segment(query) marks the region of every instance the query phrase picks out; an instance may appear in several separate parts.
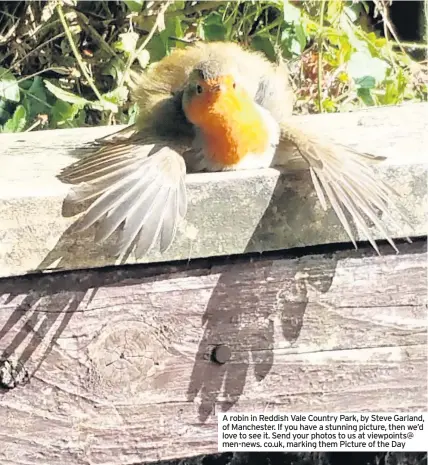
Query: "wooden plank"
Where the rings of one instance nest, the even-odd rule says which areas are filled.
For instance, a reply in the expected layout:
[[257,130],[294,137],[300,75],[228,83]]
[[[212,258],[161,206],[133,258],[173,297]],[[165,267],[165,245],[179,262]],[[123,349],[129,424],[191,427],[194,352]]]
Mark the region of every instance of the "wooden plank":
[[[192,175],[188,177],[190,204],[187,220],[182,226],[172,248],[163,256],[156,250],[139,262],[158,262],[260,251],[276,250],[294,247],[348,241],[348,237],[332,212],[323,212],[314,193],[307,171],[279,174],[276,169],[251,172],[240,172]],[[78,235],[72,232],[74,219],[63,217],[62,202],[69,188],[55,178],[59,171],[85,152],[84,144],[117,129],[105,127],[0,135],[0,276],[13,276],[40,270],[67,270],[111,265],[116,262],[109,251],[111,243],[104,246],[94,244],[92,230]],[[402,224],[393,231],[393,237],[417,236],[425,235],[428,218],[427,205],[427,163],[428,104],[412,104],[399,107],[375,108],[354,113],[318,115],[296,117],[296,121],[312,131],[318,131],[338,142],[347,144],[359,150],[389,157],[388,162],[379,167],[379,178],[385,178],[402,195],[401,204],[411,214],[412,224],[410,228]],[[138,262],[131,255],[127,263]],[[357,231],[356,236],[363,239],[361,232]]]
[[[165,267],[151,265],[39,275],[0,280],[0,352],[3,358],[0,380],[7,382],[6,367],[14,361],[29,373],[30,382],[0,393],[0,447],[4,464],[52,465],[62,463],[69,465],[125,465],[216,452],[216,412],[228,409],[236,411],[350,411],[396,411],[409,412],[426,409],[427,397],[426,241],[402,245],[402,253],[397,256],[384,247],[380,258],[369,249],[293,257],[288,254],[270,254],[266,257],[211,260]],[[210,360],[211,349],[221,343],[231,348],[231,360],[222,366]]]

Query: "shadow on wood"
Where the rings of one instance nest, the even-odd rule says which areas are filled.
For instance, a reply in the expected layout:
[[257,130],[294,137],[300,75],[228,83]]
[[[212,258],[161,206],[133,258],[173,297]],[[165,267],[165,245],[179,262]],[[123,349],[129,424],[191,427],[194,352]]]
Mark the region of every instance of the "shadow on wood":
[[[227,411],[236,403],[243,392],[248,372],[251,368],[257,381],[262,381],[272,368],[273,362],[274,334],[281,336],[292,345],[298,338],[303,324],[306,307],[308,303],[308,286],[315,286],[319,292],[326,292],[331,284],[334,274],[334,259],[322,270],[307,270],[304,262],[293,261],[288,269],[279,274],[275,272],[275,262],[268,259],[259,260],[253,259],[223,270],[208,302],[202,321],[204,332],[200,342],[188,389],[188,399],[194,401],[198,393],[200,397],[199,418],[204,421],[215,412],[215,406],[219,405],[223,411]],[[224,345],[231,349],[232,357],[228,364],[210,364],[210,355],[217,345]]]

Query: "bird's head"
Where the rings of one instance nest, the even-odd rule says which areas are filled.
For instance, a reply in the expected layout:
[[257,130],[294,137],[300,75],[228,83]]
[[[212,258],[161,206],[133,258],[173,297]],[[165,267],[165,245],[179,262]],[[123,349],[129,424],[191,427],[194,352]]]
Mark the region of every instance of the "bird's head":
[[263,153],[269,145],[269,134],[260,109],[246,88],[243,81],[231,63],[222,63],[207,60],[196,66],[191,72],[186,86],[183,93],[183,110],[188,120],[199,129],[205,138],[207,154],[218,163],[228,165],[233,165],[237,163],[248,154]]
[[241,110],[242,102],[249,101],[249,97],[243,88],[239,83],[239,78],[234,69],[214,61],[207,61],[201,63],[194,68],[190,74],[187,85],[184,91],[183,100],[183,106],[186,116],[190,122],[201,128],[208,127],[217,123],[227,115],[236,116],[237,111]]

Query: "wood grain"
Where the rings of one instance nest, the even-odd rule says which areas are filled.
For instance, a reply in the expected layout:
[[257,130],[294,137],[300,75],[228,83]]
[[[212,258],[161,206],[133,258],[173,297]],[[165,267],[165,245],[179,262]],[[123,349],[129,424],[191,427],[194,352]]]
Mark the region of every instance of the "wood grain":
[[[317,199],[308,173],[304,171],[280,173],[275,169],[250,172],[239,172],[188,175],[189,209],[186,221],[181,227],[172,247],[162,256],[157,249],[139,261],[131,255],[126,263],[156,262],[274,250],[296,247],[349,241],[344,229],[331,211],[323,212]],[[110,248],[116,236],[103,246],[94,243],[94,230],[78,234],[72,228],[77,217],[69,217],[62,207],[69,187],[60,183],[56,178],[61,169],[87,153],[87,143],[114,131],[117,127],[102,127],[0,135],[0,277],[20,275],[36,271],[77,269],[106,266],[116,263]],[[425,236],[428,219],[428,211],[425,207],[428,201],[426,152],[428,127],[428,104],[410,104],[399,107],[374,108],[353,113],[316,115],[295,118],[296,123],[358,150],[388,157],[388,162],[379,166],[379,179],[385,179],[401,196],[399,202],[411,217],[411,225],[407,226],[400,221],[398,227],[392,229],[392,237]],[[363,232],[356,230],[356,237],[364,241]]]
[[[215,413],[230,409],[237,411],[415,411],[427,408],[426,292],[427,274],[426,242],[402,245],[402,254],[393,255],[384,247],[380,258],[369,249],[294,257],[290,254],[269,254],[265,257],[244,257],[170,266],[151,265],[39,275],[0,280],[0,350],[3,367],[10,362],[28,373],[30,380],[0,393],[0,455],[4,464],[127,465],[217,451],[217,425]],[[231,361],[220,366],[209,359],[213,347],[225,343],[232,351]],[[4,381],[4,370],[0,370],[0,380]]]

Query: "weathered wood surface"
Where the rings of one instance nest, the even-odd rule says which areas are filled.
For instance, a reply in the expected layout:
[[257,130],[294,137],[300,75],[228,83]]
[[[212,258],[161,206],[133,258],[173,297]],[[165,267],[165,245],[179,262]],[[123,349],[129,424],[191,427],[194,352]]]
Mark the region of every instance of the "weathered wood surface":
[[[0,379],[6,383],[5,366],[12,360],[29,372],[30,382],[0,393],[0,462],[10,465],[59,465],[127,465],[217,451],[217,424],[214,412],[230,409],[237,411],[425,411],[427,398],[426,242],[401,245],[402,253],[397,256],[384,247],[380,258],[369,249],[297,257],[271,254],[265,258],[205,261],[171,267],[140,266],[28,276],[0,280],[0,350],[3,360]],[[226,344],[233,353],[229,362],[219,366],[208,358],[216,344]]]
[[[194,175],[188,177],[190,204],[187,222],[183,224],[172,248],[164,256],[155,251],[139,262],[154,262],[271,250],[344,241],[348,243],[348,237],[332,212],[323,212],[317,200],[308,173],[303,171],[280,176],[277,170]],[[0,276],[21,275],[35,270],[87,268],[114,264],[115,260],[109,252],[109,244],[102,247],[93,243],[93,230],[83,234],[74,234],[72,228],[75,219],[63,217],[62,202],[69,189],[55,178],[59,171],[86,152],[82,145],[117,129],[104,127],[85,129],[72,129],[21,134],[0,134]],[[385,178],[400,193],[402,206],[411,214],[412,227],[402,225],[393,232],[394,237],[426,235],[427,213],[427,164],[428,104],[410,104],[399,107],[376,108],[354,113],[304,116],[295,118],[303,125],[359,150],[389,157],[388,162],[379,168],[379,178]],[[127,263],[136,262],[131,255]],[[363,235],[357,231],[357,237],[364,239]]]

